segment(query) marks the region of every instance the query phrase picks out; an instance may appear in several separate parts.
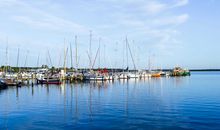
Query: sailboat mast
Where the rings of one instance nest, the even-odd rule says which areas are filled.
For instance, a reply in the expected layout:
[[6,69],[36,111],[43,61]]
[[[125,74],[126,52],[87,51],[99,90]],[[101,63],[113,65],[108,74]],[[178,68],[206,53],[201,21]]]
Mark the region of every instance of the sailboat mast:
[[100,56],[101,56],[100,52],[100,48],[101,38],[99,38],[99,69],[100,67]]
[[91,46],[92,42],[92,31],[90,31],[90,43],[89,47],[90,59],[90,68],[92,68],[92,52],[91,48],[92,44]]
[[128,64],[128,40],[126,35],[126,44],[125,42],[126,46],[126,53],[127,65],[127,69],[129,65],[128,66],[129,62]]
[[24,66],[25,68],[27,64],[28,54],[29,54],[29,50],[27,50],[26,57],[25,58],[25,62]]
[[75,53],[76,67],[76,71],[78,68],[78,54],[77,41],[77,36],[75,36]]
[[61,67],[61,63],[62,55],[62,49],[59,56],[58,65],[58,67]]
[[53,67],[53,66],[50,54],[49,49],[48,51],[48,55],[51,67]]
[[92,70],[94,66],[99,52],[100,50],[100,49],[99,47],[96,53],[95,58],[92,65]]
[[5,63],[6,61],[5,66],[5,71],[7,74],[8,68],[8,37],[6,40],[6,45],[7,43],[6,48],[6,56],[5,59],[6,57]]
[[131,50],[129,43],[127,41],[127,45],[131,56],[134,67],[135,71],[136,70],[136,66],[134,60]]
[[68,46],[65,50],[64,61],[64,71],[66,74],[66,63],[68,51]]
[[65,44],[66,42],[64,38],[64,66],[63,64],[64,68],[64,73],[66,73],[66,62],[68,50],[68,46],[67,48],[65,48]]
[[37,67],[39,67],[39,64],[40,54],[38,54],[37,63]]
[[148,64],[149,70],[149,72],[151,72],[151,68],[152,64],[151,59],[151,55],[149,54]]
[[[20,48],[18,48],[17,60],[17,64],[16,66],[18,69],[19,63],[20,52]],[[20,72],[20,67],[18,71]]]
[[116,42],[115,51],[114,49],[115,53],[115,57],[116,57],[115,61],[115,65],[114,65],[116,69],[117,67],[118,57],[117,59],[118,53],[117,55],[118,51],[118,42]]
[[124,64],[125,60],[125,50],[124,41],[122,42],[123,44],[123,51],[122,49],[123,56],[122,63],[123,61],[122,65],[123,71],[125,67],[125,62]]
[[106,45],[104,43],[104,68],[106,64]]
[[71,64],[71,68],[73,68],[73,59],[72,48],[71,41],[70,43],[70,54]]
[[17,58],[17,62],[16,67],[18,67],[19,63],[19,58],[20,52],[20,48],[18,48]]

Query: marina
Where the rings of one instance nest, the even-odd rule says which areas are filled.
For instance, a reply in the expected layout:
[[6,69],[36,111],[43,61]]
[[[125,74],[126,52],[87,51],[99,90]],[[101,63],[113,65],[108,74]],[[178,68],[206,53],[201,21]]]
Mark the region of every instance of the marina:
[[118,72],[115,70],[108,69],[88,70],[83,70],[73,71],[72,72],[70,68],[65,70],[70,70],[70,72],[67,71],[65,74],[63,69],[56,69],[56,73],[50,68],[45,68],[35,69],[37,70],[29,69],[32,71],[23,73],[25,72],[16,73],[11,71],[9,75],[7,72],[1,72],[0,78],[1,82],[0,86],[4,87],[5,86],[20,86],[30,84],[55,84],[59,85],[63,82],[74,82],[78,81],[82,82],[89,81],[105,81],[126,80],[133,79],[137,80],[141,79],[154,78],[176,76],[190,76],[190,71],[178,67],[166,72],[159,71],[158,73],[157,71],[153,72],[145,70],[146,71],[140,71],[140,72],[136,70],[128,71],[130,70],[118,70]]
[[[101,38],[99,38],[98,45],[99,45],[97,50],[92,48],[92,38],[93,36],[92,31],[90,31],[89,40],[89,51],[87,51],[88,60],[85,61],[90,64],[85,68],[80,68],[79,64],[78,55],[81,55],[83,52],[79,53],[78,37],[76,34],[74,41],[75,46],[73,47],[72,43],[66,46],[66,41],[64,38],[64,46],[59,61],[59,65],[55,66],[52,62],[58,59],[52,59],[49,49],[46,49],[46,55],[42,56],[46,59],[46,64],[42,64],[40,68],[39,54],[37,60],[37,66],[31,67],[27,67],[29,52],[28,50],[26,54],[24,60],[24,66],[20,66],[20,54],[25,52],[21,52],[18,46],[17,52],[16,67],[9,65],[10,61],[9,56],[10,47],[8,44],[9,41],[7,37],[6,43],[5,54],[5,65],[1,65],[0,72],[1,86],[20,86],[32,84],[54,84],[59,85],[66,82],[73,82],[78,81],[82,82],[89,81],[105,81],[137,79],[156,78],[173,76],[171,77],[180,76],[190,76],[190,72],[188,69],[184,69],[178,66],[173,69],[166,69],[166,71],[162,71],[162,69],[155,69],[156,64],[152,60],[156,59],[149,57],[148,60],[148,70],[146,65],[143,70],[136,66],[138,57],[134,57],[134,50],[130,44],[133,43],[134,45],[134,39],[132,43],[126,35],[124,42],[121,43],[124,48],[119,52],[123,54],[123,63],[122,67],[118,68],[110,67],[101,67],[100,63],[105,61],[105,47],[101,52]],[[63,61],[63,65],[60,65],[62,59]],[[102,59],[102,52],[103,52],[104,59]],[[95,56],[92,55],[95,51]],[[75,53],[75,55],[72,54]],[[93,43],[94,44],[98,43]]]
[[1,20],[0,29],[0,130],[220,130],[220,61],[217,57],[220,53],[219,35],[220,31],[220,0],[195,1],[191,0],[80,0],[64,1],[60,0],[0,0],[0,16]]

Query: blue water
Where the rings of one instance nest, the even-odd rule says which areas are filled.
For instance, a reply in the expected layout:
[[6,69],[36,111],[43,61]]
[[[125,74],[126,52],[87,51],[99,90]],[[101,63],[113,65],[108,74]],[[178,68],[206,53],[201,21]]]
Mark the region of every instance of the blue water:
[[0,91],[0,129],[18,130],[22,130],[26,129],[31,130],[47,130],[51,129],[55,130],[70,129],[140,129],[196,129],[201,130],[216,129],[220,129],[220,72],[194,72],[191,77],[154,78],[143,80],[135,80],[98,83],[83,83],[67,84],[59,86],[54,85],[48,86],[24,86],[20,88],[12,87]]

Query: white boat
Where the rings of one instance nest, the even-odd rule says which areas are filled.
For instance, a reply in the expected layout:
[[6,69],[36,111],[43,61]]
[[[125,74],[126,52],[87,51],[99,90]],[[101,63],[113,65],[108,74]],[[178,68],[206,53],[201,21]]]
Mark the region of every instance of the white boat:
[[118,79],[129,79],[129,76],[127,72],[123,72],[118,74]]
[[37,78],[37,83],[40,84],[57,84],[58,85],[62,83],[60,79],[58,78],[52,77],[48,77],[50,78],[38,79]]
[[151,76],[151,74],[146,72],[145,70],[144,72],[142,72],[140,73],[140,77],[141,79],[150,78]]
[[114,75],[108,75],[108,80],[114,80]]
[[97,81],[101,81],[108,80],[108,76],[107,76],[103,74],[96,74],[86,73],[88,74],[84,74],[84,80],[88,80]]
[[131,78],[139,78],[141,76],[137,73],[128,73],[128,77]]

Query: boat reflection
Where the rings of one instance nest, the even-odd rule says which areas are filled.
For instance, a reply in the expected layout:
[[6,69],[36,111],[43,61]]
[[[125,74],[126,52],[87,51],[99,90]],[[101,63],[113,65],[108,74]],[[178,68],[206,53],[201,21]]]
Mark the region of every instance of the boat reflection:
[[[102,111],[107,108],[111,105],[111,107],[116,107],[120,104],[119,101],[123,102],[124,106],[122,111],[123,111],[126,117],[129,116],[129,110],[133,107],[137,105],[134,101],[142,97],[149,96],[163,103],[163,99],[162,99],[164,92],[168,89],[172,89],[172,85],[174,87],[183,86],[184,84],[189,82],[189,78],[185,77],[174,77],[170,78],[150,78],[143,80],[136,79],[124,80],[111,81],[99,82],[88,82],[84,83],[80,82],[76,83],[63,83],[60,85],[40,85],[17,87],[10,87],[5,90],[0,90],[0,96],[3,92],[11,98],[16,97],[16,103],[19,107],[24,100],[24,94],[26,98],[25,99],[30,102],[34,99],[37,100],[37,99],[41,101],[41,103],[45,103],[49,106],[53,106],[54,104],[59,105],[59,109],[63,109],[63,116],[66,118],[73,118],[75,122],[79,121],[84,114],[84,113],[88,113],[88,119],[93,122],[94,117],[97,113]],[[115,105],[108,103],[113,100],[115,100]],[[165,90],[164,86],[166,86],[166,90]]]

